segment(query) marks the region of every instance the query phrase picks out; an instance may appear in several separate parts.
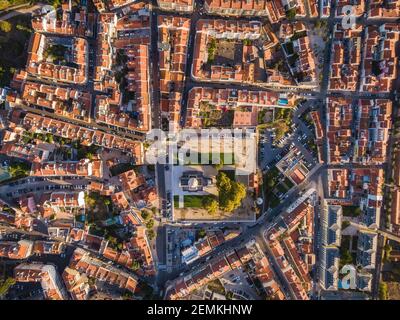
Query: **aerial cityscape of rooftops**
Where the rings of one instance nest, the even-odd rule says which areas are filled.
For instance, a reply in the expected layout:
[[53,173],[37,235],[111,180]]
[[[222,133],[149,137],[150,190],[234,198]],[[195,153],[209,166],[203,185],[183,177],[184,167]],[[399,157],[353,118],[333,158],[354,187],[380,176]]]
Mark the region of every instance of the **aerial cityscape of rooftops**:
[[0,300],[357,300],[400,300],[400,0],[9,0],[0,1]]

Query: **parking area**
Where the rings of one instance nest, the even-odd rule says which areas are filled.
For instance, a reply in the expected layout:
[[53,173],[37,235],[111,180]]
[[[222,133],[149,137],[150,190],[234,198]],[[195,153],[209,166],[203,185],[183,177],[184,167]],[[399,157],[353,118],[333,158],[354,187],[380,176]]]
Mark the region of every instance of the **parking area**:
[[233,292],[233,298],[239,300],[255,300],[259,299],[259,298],[255,289],[254,284],[248,275],[240,268],[231,271],[227,273],[221,278],[221,282],[227,292]]
[[306,167],[310,167],[317,162],[317,155],[313,151],[309,141],[314,141],[313,123],[305,123],[304,116],[306,113],[316,106],[316,99],[310,99],[300,103],[293,109],[292,119],[292,123],[289,131],[284,134],[282,138],[276,141],[276,135],[273,128],[260,131],[259,160],[259,165],[262,170],[266,171],[274,167],[277,162],[281,160],[284,155],[288,153],[289,150],[295,147],[300,150],[309,165]]
[[165,229],[166,243],[166,259],[165,263],[167,272],[171,272],[176,268],[178,268],[181,264],[180,241],[179,232],[180,231],[175,228],[170,227],[166,227]]

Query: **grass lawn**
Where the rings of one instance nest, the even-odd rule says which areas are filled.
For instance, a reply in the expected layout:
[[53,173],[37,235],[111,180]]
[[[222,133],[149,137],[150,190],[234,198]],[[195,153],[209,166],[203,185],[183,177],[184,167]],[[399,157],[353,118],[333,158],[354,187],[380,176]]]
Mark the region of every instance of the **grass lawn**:
[[349,217],[358,217],[361,213],[361,209],[357,206],[343,206],[343,215]]
[[174,208],[179,208],[179,196],[178,195],[174,195]]
[[[204,163],[207,164],[214,164],[212,160],[214,156],[218,160],[214,160],[217,162],[219,159],[219,161],[223,163],[224,164],[233,164],[234,162],[234,154],[232,153],[220,153],[219,155],[217,154],[209,153],[208,155],[203,153],[199,153],[197,154],[198,160],[197,158],[198,163],[196,164],[202,164],[202,157],[205,157],[203,158],[208,159],[208,163]],[[190,163],[190,158],[189,158],[185,160],[185,162]],[[214,163],[217,164],[219,164],[218,163]]]
[[300,118],[300,120],[304,122],[307,126],[309,125],[313,125],[313,122],[311,117],[308,112],[303,112]]
[[[224,164],[233,164],[234,162],[234,154],[232,153],[221,153],[220,156],[220,158]],[[213,155],[214,154],[210,154],[210,159],[212,159]]]
[[194,195],[184,195],[184,207],[189,207],[198,208],[203,207],[202,201],[203,201],[204,196]]

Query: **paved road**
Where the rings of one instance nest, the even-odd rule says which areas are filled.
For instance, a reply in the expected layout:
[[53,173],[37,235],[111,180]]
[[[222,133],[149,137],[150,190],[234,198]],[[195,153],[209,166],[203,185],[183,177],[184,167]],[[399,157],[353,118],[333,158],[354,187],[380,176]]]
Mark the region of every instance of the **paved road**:
[[[390,238],[391,234],[380,234],[378,240],[376,260],[376,267],[375,271],[373,284],[372,289],[372,295],[373,299],[379,299],[379,284],[381,279],[382,263],[383,265],[382,257],[384,242],[384,236]],[[392,191],[391,181],[393,174],[393,166],[392,159],[394,147],[395,143],[398,138],[395,134],[395,129],[392,129],[392,133],[389,140],[387,159],[388,159],[385,177],[385,182],[384,195],[389,195]],[[380,229],[382,230],[386,228],[387,219],[391,219],[390,218],[391,211],[388,212],[388,208],[384,207],[381,211],[380,222]],[[393,115],[397,115],[399,107],[398,104],[394,104]],[[400,243],[399,236],[398,239],[392,239]],[[394,119],[392,119],[392,123],[394,123]]]
[[195,5],[194,11],[190,18],[191,20],[190,27],[188,44],[187,49],[187,57],[185,71],[185,84],[182,96],[181,105],[181,116],[180,123],[183,128],[186,121],[187,108],[188,98],[189,91],[191,90],[193,83],[192,85],[191,77],[193,61],[193,56],[195,43],[196,27],[197,23],[200,18],[200,12],[201,4],[197,3]]
[[47,177],[44,181],[30,182],[27,181],[17,185],[11,185],[9,184],[0,186],[0,190],[1,198],[10,200],[14,198],[18,197],[30,192],[34,192],[38,193],[47,192],[69,191],[76,190],[78,191],[83,190],[88,186],[89,180],[84,178],[69,180],[67,179],[63,180],[55,178]]
[[19,15],[30,14],[34,11],[44,6],[44,4],[36,4],[32,6],[28,5],[24,4],[26,5],[22,5],[8,8],[7,11],[1,12],[0,13],[0,21],[4,21],[12,18]]
[[[150,22],[151,27],[150,31],[151,33],[150,54],[151,58],[150,63],[150,71],[152,76],[151,85],[152,120],[153,128],[162,129],[162,118],[160,100],[160,93],[159,80],[160,76],[159,71],[158,35],[158,16],[163,13],[158,10],[156,0],[152,0]],[[155,170],[159,200],[159,207],[161,211],[161,215],[163,215],[166,203],[166,192],[165,173],[166,165],[157,163],[155,166]],[[155,253],[157,257],[158,264],[166,265],[166,237],[165,226],[161,225],[158,229],[157,236],[155,242],[156,248]],[[160,289],[164,283],[164,279],[167,274],[165,270],[158,270],[155,282]]]
[[[151,39],[150,48],[150,56],[151,58],[150,63],[151,83],[151,100],[152,104],[153,124],[153,128],[161,128],[161,115],[160,102],[159,73],[159,64],[158,41],[158,11],[154,10],[151,10],[150,23],[151,26],[150,31],[150,41]],[[152,0],[152,8],[157,7],[156,0]]]

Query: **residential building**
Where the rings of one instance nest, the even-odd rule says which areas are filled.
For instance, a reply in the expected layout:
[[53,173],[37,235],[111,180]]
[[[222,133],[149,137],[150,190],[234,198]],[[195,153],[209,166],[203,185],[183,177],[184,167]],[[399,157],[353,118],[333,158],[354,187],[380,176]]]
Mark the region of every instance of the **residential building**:
[[17,282],[40,282],[42,287],[43,293],[45,298],[51,300],[67,300],[67,295],[60,277],[57,272],[55,267],[51,264],[33,263],[23,263],[14,268],[14,277]]
[[164,10],[173,11],[183,12],[188,13],[192,12],[194,7],[194,0],[157,0],[157,2],[160,8]]

